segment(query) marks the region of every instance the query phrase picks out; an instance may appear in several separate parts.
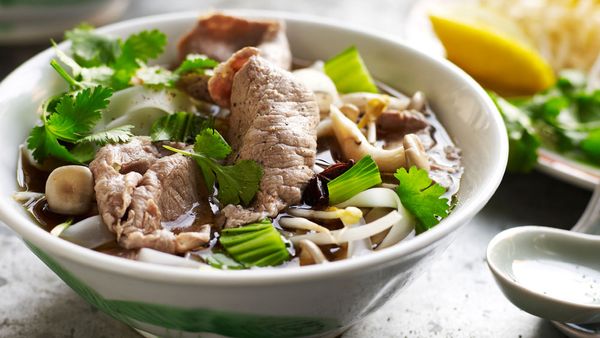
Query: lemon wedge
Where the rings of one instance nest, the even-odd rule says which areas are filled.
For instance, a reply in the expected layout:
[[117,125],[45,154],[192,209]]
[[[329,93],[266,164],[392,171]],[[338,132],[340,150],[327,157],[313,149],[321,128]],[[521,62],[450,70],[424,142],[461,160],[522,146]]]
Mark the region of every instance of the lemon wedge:
[[555,83],[555,77],[552,69],[536,50],[518,25],[501,15],[481,7],[471,6],[446,5],[435,9],[428,14],[435,32],[446,50],[447,58],[471,75],[485,87],[505,95],[528,95],[547,88]]

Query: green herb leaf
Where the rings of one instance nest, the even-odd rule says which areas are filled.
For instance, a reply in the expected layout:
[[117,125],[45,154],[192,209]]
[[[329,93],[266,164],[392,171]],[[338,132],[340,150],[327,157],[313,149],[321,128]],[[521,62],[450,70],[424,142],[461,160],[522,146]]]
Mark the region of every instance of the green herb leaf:
[[326,184],[329,194],[329,204],[332,205],[338,204],[347,200],[357,194],[382,182],[381,176],[377,165],[369,155],[367,155],[360,160],[344,173]]
[[325,73],[330,77],[336,86],[337,90],[342,93],[361,92],[367,92],[378,93],[377,87],[356,47],[352,46],[325,62],[324,69]]
[[111,143],[124,143],[129,142],[133,135],[131,131],[134,127],[133,125],[123,125],[115,128],[99,132],[86,136],[82,138],[77,141],[79,143],[85,142],[94,143],[101,146]]
[[532,170],[535,166],[537,162],[537,150],[541,143],[533,126],[529,116],[521,110],[507,101],[493,93],[488,92],[501,114],[506,126],[509,140],[509,149],[508,170],[514,172],[527,172]]
[[35,160],[40,163],[49,157],[54,157],[72,163],[80,163],[69,151],[65,146],[59,143],[56,137],[43,126],[36,126],[31,131],[27,141],[28,148],[33,151],[32,154]]
[[112,66],[115,71],[113,78],[113,87],[116,89],[121,89],[129,86],[132,77],[140,67],[138,61],[144,63],[150,59],[155,58],[161,54],[167,42],[167,38],[165,34],[157,30],[143,31],[137,34],[131,35],[122,45],[120,54]]
[[196,137],[196,141],[194,147],[194,151],[209,157],[220,160],[224,159],[230,154],[232,150],[223,137],[214,129],[205,129],[198,133]]
[[76,93],[74,97],[69,94],[65,94],[58,102],[55,109],[55,112],[50,114],[45,124],[47,129],[60,140],[71,142],[76,142],[77,140],[90,132],[101,117],[101,110],[108,106],[110,96],[112,95],[112,90],[101,86],[92,88],[88,88]]
[[196,54],[188,54],[186,58],[173,73],[177,75],[181,75],[192,72],[203,74],[205,70],[214,68],[219,64],[217,61],[209,58],[204,55]]
[[71,41],[71,53],[75,61],[80,65],[87,68],[103,65],[111,64],[115,61],[118,54],[120,54],[120,48],[119,41],[97,33],[94,31],[94,27],[89,25],[83,24],[65,33],[65,38]]
[[413,166],[408,171],[404,168],[398,169],[394,176],[399,182],[396,192],[405,208],[414,215],[418,221],[417,228],[418,233],[423,232],[433,227],[440,222],[440,218],[447,217],[449,208],[448,199],[440,197],[447,191],[444,188],[430,179],[426,170],[420,169]]
[[168,141],[192,142],[201,131],[209,127],[211,123],[208,119],[193,113],[181,112],[165,115],[154,122],[149,133],[153,141]]
[[584,153],[596,164],[600,164],[600,129],[592,131],[586,137],[581,143],[581,148]]
[[273,226],[270,221],[265,219],[259,223],[252,224],[236,228],[223,229],[219,241],[228,254],[232,256],[237,261],[249,267],[255,266],[262,267],[279,265],[289,259],[289,254],[279,232]]
[[194,146],[194,152],[182,150],[167,146],[162,146],[167,149],[194,158],[202,171],[205,182],[209,191],[213,191],[214,183],[218,183],[218,193],[217,197],[221,204],[225,205],[230,204],[236,205],[241,203],[245,205],[249,204],[258,190],[263,173],[262,167],[254,161],[248,160],[242,160],[231,166],[225,166],[218,163],[217,160],[223,159],[230,153],[231,149],[219,133],[215,130],[204,129],[200,134],[196,136],[196,142]]

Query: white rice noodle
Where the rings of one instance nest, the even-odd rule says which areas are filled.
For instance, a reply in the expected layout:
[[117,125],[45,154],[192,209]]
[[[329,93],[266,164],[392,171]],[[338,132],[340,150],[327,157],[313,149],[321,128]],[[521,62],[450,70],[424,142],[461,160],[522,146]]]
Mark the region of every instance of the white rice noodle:
[[216,269],[209,265],[199,262],[177,256],[152,249],[147,248],[143,248],[139,250],[137,258],[138,261],[155,264],[170,266],[190,268],[201,269]]
[[[347,253],[347,258],[355,257],[369,253],[373,251],[371,241],[369,236],[365,238],[348,242]],[[360,227],[366,225],[366,221],[362,217],[358,223],[350,224],[344,224],[346,229],[350,229]]]
[[18,202],[22,203],[24,202],[28,202],[39,199],[45,196],[43,193],[34,192],[26,191],[18,191],[13,194],[13,199]]
[[100,216],[96,215],[85,219],[69,226],[65,228],[60,232],[59,237],[84,247],[92,249],[115,240],[116,238],[115,234],[109,231],[106,225],[102,221]]
[[165,115],[181,111],[193,112],[195,111],[193,103],[189,96],[182,92],[176,89],[154,89],[143,86],[135,86],[115,92],[110,101],[109,105],[103,115],[103,122],[98,124],[97,130],[109,129],[128,124],[134,125],[132,132],[136,135],[148,135],[153,122],[157,119]]
[[335,244],[339,245],[340,244],[365,239],[392,227],[397,223],[400,222],[403,216],[395,210],[393,210],[385,216],[373,222],[361,226],[331,231],[328,233],[314,233],[291,237],[290,241],[296,245],[298,243],[302,240],[306,239],[311,241],[318,245]]
[[396,209],[401,218],[393,226],[376,250],[379,250],[395,244],[407,237],[413,231],[416,222],[411,214],[405,209],[396,193],[392,190],[385,188],[371,188],[358,194],[346,201],[335,206],[341,208],[351,205],[356,207],[385,208],[391,208]]
[[292,229],[296,229],[319,232],[329,232],[329,229],[326,228],[305,218],[299,217],[283,217],[279,219],[279,223],[282,227]]

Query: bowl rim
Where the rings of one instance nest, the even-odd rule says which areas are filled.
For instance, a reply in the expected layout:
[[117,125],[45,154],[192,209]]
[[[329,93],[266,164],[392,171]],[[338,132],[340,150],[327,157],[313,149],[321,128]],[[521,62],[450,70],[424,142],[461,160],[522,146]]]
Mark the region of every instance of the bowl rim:
[[[398,46],[417,56],[442,65],[445,71],[459,78],[480,97],[484,110],[489,116],[493,132],[497,133],[499,152],[496,157],[496,164],[470,198],[470,203],[460,205],[436,227],[410,240],[384,250],[371,254],[323,265],[314,265],[297,268],[266,268],[247,271],[200,270],[139,262],[115,257],[84,248],[51,235],[30,221],[22,224],[20,217],[11,212],[13,205],[0,204],[0,219],[26,240],[60,257],[94,269],[146,280],[181,284],[258,285],[269,285],[313,280],[365,270],[371,267],[382,266],[420,251],[447,236],[466,223],[478,212],[482,209],[498,187],[505,171],[508,157],[508,140],[503,121],[495,106],[482,87],[462,70],[447,60],[437,57],[430,56],[408,45],[404,41],[379,31],[312,15],[278,11],[260,10],[221,10],[221,12],[247,16],[280,19],[287,21],[295,21],[322,26],[326,29],[337,29]],[[145,25],[151,28],[153,24],[183,21],[193,22],[197,17],[210,11],[187,11],[142,17],[115,23],[98,28],[99,32],[112,33],[132,27]],[[4,92],[11,92],[7,84],[18,74],[40,60],[49,58],[54,53],[52,48],[48,48],[30,59],[14,70],[0,83],[0,95]],[[65,48],[67,42],[62,42],[59,47]]]

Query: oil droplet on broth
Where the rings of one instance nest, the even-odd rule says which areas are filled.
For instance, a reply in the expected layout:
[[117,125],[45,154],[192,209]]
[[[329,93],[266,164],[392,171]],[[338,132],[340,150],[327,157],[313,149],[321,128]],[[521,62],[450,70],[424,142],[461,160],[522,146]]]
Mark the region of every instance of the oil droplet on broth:
[[583,304],[600,304],[600,271],[584,266],[562,262],[542,259],[543,260],[515,260],[512,265],[513,274],[516,282],[532,290],[543,293],[548,296],[566,301]]

